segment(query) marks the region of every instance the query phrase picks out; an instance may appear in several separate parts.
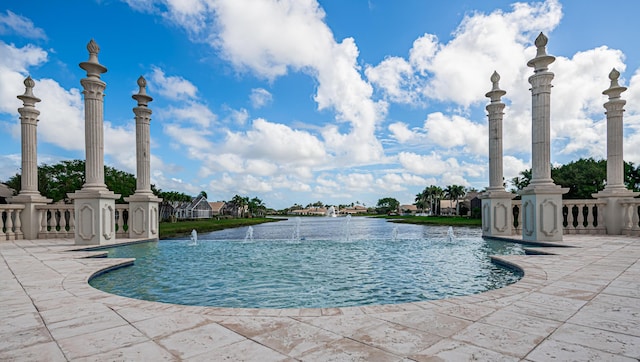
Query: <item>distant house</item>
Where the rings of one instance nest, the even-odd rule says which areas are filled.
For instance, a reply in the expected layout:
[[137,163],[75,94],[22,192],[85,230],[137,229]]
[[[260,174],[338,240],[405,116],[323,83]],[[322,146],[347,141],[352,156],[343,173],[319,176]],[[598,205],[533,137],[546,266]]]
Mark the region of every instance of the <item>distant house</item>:
[[322,207],[309,207],[311,208],[307,208],[295,210],[290,211],[290,214],[295,215],[304,215],[308,216],[312,215],[319,216],[326,216],[328,212],[326,208]]
[[416,205],[410,204],[406,204],[404,205],[400,205],[399,210],[400,208],[400,213],[404,215],[415,215],[418,211],[418,209]]
[[201,194],[194,198],[193,198],[191,202],[185,202],[180,204],[174,208],[174,212],[177,219],[195,219],[212,218],[212,208],[205,196]]
[[347,214],[351,215],[360,214],[366,214],[368,211],[366,207],[359,205],[355,205],[355,206],[342,209],[339,210],[339,214]]
[[455,215],[456,211],[456,203],[454,200],[444,199],[440,201],[440,215]]
[[209,202],[209,204],[211,208],[211,212],[212,216],[218,216],[223,214],[223,210],[226,203],[223,201],[217,201],[215,202]]
[[7,184],[0,183],[0,204],[7,204],[10,197],[14,196],[14,190],[6,185]]

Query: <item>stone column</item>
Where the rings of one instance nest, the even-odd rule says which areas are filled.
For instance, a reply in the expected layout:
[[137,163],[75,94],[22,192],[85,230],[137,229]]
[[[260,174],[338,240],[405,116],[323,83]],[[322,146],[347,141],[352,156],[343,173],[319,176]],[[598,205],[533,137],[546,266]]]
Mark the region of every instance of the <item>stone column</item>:
[[22,160],[21,189],[18,195],[11,198],[11,203],[24,204],[26,208],[21,212],[23,234],[25,239],[38,239],[38,233],[40,226],[40,220],[38,212],[35,208],[36,205],[45,205],[53,200],[47,199],[41,195],[38,189],[37,146],[37,127],[38,117],[40,113],[35,107],[35,103],[40,102],[40,99],[34,96],[33,91],[35,84],[31,77],[27,77],[24,81],[25,88],[25,94],[17,96],[23,103],[23,107],[17,109],[20,115],[21,125],[21,156]]
[[137,107],[133,108],[136,122],[136,163],[137,169],[136,190],[133,196],[124,199],[129,203],[129,238],[147,238],[158,239],[159,214],[158,205],[162,200],[156,197],[151,191],[150,174],[150,123],[152,111],[148,107],[148,103],[154,99],[146,94],[146,80],[141,76],[138,80],[139,92],[131,97],[137,101]]
[[76,230],[75,243],[85,245],[106,244],[115,242],[115,199],[121,197],[106,188],[104,177],[103,100],[106,83],[100,79],[100,75],[108,70],[98,62],[99,47],[92,38],[87,47],[89,54],[89,61],[80,63],[80,67],[87,72],[87,77],[81,80],[83,88],[85,111],[85,151],[86,155],[85,174],[85,183],[80,190],[68,195],[74,202],[75,206]]
[[621,234],[622,224],[621,205],[619,205],[620,198],[632,198],[640,194],[627,189],[624,183],[623,135],[623,114],[626,101],[621,99],[621,95],[627,88],[619,85],[618,81],[620,74],[615,68],[609,73],[610,87],[602,92],[609,97],[609,101],[603,104],[606,110],[607,124],[607,182],[605,188],[592,196],[599,199],[603,199],[607,201],[607,205],[605,213],[605,224],[608,235],[617,235]]
[[523,228],[522,226],[523,240],[532,241],[561,241],[563,236],[562,213],[562,195],[569,190],[554,184],[551,175],[550,150],[550,96],[554,74],[548,70],[548,66],[555,61],[555,57],[546,54],[546,47],[548,38],[541,32],[534,42],[537,48],[537,55],[526,64],[534,69],[534,74],[529,79],[532,95],[532,179],[529,185],[520,192],[522,198]]
[[502,131],[503,111],[506,105],[501,101],[501,97],[505,95],[505,91],[499,88],[500,75],[495,71],[490,78],[492,85],[492,90],[485,95],[492,101],[486,108],[488,112],[489,148],[489,188],[480,197],[482,200],[482,222],[483,236],[511,236],[512,232],[512,211],[511,200],[515,195],[505,191],[503,184],[503,162]]

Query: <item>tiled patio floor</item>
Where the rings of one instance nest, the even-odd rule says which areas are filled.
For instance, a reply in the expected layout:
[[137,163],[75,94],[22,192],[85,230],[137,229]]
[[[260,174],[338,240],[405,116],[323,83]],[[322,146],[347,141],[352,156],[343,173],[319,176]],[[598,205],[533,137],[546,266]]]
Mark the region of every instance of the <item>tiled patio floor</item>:
[[565,236],[564,244],[578,246],[574,248],[542,248],[558,255],[507,256],[502,259],[523,268],[526,276],[514,285],[481,294],[444,300],[396,305],[321,309],[234,309],[180,306],[135,300],[104,293],[89,286],[86,281],[97,271],[123,261],[119,259],[84,258],[97,252],[70,252],[72,240],[0,241],[0,360],[37,361],[89,360],[94,361],[126,360],[141,361],[179,360],[210,361],[419,361],[447,360],[525,361],[637,361],[640,357],[640,238],[593,236]]

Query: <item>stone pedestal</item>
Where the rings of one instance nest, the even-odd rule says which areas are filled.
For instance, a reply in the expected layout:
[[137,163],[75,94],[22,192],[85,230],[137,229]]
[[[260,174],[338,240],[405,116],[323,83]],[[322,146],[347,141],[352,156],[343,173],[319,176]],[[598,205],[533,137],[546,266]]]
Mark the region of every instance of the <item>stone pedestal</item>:
[[508,237],[512,236],[513,219],[512,206],[512,201],[514,194],[502,190],[490,190],[482,194],[480,197],[482,201],[482,226],[483,236],[499,236]]
[[135,194],[130,197],[125,198],[125,201],[129,203],[129,220],[128,230],[130,238],[135,238],[158,239],[159,235],[158,224],[159,226],[159,209],[158,205],[161,200],[152,194],[148,195],[144,194]]
[[91,190],[81,190],[67,195],[74,200],[75,205],[74,209],[76,226],[75,239],[75,244],[80,245],[101,245],[114,243],[116,238],[115,221],[115,200],[121,196],[108,190],[101,191]]
[[570,190],[550,183],[549,185],[528,187],[520,192],[522,199],[522,237],[524,241],[562,241],[563,237],[562,212],[562,195]]
[[620,204],[620,200],[633,198],[640,195],[640,192],[634,192],[625,188],[611,188],[607,189],[605,186],[605,189],[595,194],[592,194],[592,197],[606,201],[605,215],[604,216],[606,231],[606,235],[622,235],[623,217],[623,208]]
[[44,197],[39,194],[39,193],[35,195],[23,194],[22,193],[11,198],[11,203],[18,204],[22,204],[25,206],[20,215],[21,219],[23,235],[24,239],[31,240],[37,240],[40,227],[40,216],[35,207],[39,205],[45,205],[53,201]]

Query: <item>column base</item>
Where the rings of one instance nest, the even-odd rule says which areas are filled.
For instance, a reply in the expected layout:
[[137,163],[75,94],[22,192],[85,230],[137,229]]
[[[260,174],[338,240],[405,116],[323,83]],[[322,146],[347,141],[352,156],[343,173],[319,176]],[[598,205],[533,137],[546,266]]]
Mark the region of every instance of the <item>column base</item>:
[[554,184],[548,185],[537,185],[526,188],[520,192],[522,199],[522,237],[524,241],[563,241],[562,195],[568,192],[569,188],[563,188]]
[[107,189],[102,190],[80,190],[74,193],[68,194],[68,197],[74,200],[74,210],[76,223],[75,234],[75,245],[106,245],[115,243],[116,236],[115,223],[115,202],[120,196]]
[[129,221],[128,226],[129,238],[159,239],[159,203],[163,200],[150,193],[137,193],[124,199],[129,203]]
[[517,196],[504,190],[505,189],[495,190],[490,189],[479,197],[482,201],[482,236],[490,236],[511,237],[513,233],[512,199]]
[[607,201],[604,218],[606,231],[606,235],[621,235],[622,233],[624,219],[623,210],[620,204],[620,200],[625,199],[633,198],[639,195],[640,192],[635,192],[625,188],[624,186],[620,186],[616,187],[607,187],[599,192],[591,195],[595,198]]

